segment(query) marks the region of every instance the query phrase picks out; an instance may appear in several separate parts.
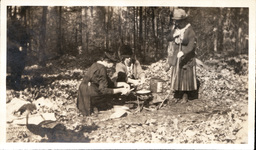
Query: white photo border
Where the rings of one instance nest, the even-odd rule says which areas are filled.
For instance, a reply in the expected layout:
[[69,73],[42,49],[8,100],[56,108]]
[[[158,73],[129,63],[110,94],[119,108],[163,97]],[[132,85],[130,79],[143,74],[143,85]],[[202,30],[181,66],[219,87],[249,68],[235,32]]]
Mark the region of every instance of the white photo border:
[[[40,1],[32,0],[1,0],[1,20],[0,18],[1,26],[1,44],[0,42],[1,47],[0,56],[1,56],[0,67],[1,71],[0,76],[0,90],[2,99],[0,103],[0,119],[1,117],[0,126],[0,148],[7,149],[180,149],[178,148],[187,149],[254,149],[255,131],[255,61],[255,32],[256,23],[255,25],[256,0],[156,0],[114,0],[110,1],[106,0],[95,1],[89,0],[44,0]],[[249,83],[248,94],[249,95],[248,110],[249,114],[248,115],[249,120],[248,133],[248,144],[178,144],[114,144],[76,143],[6,143],[6,127],[5,129],[6,124],[5,120],[6,116],[5,114],[6,98],[6,54],[6,5],[21,6],[167,6],[200,7],[249,7],[249,74],[249,78],[248,85]]]

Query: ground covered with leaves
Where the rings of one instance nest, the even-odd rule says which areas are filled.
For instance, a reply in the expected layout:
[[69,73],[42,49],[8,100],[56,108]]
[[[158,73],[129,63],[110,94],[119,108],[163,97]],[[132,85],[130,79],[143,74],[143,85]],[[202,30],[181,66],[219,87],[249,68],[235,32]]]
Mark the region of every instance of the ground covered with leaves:
[[[157,107],[153,105],[148,109],[144,109],[140,112],[136,112],[136,107],[130,107],[129,113],[122,117],[114,119],[109,118],[114,111],[113,109],[101,111],[96,115],[84,118],[76,108],[77,89],[88,66],[84,65],[83,61],[79,61],[75,58],[70,56],[64,56],[58,60],[55,60],[48,63],[46,68],[41,68],[35,65],[26,67],[25,73],[22,77],[24,90],[16,91],[9,89],[7,91],[7,104],[16,98],[26,101],[35,101],[39,99],[43,102],[37,112],[38,114],[47,112],[54,113],[57,119],[51,127],[47,126],[29,124],[29,126],[7,123],[7,142],[77,142],[100,143],[171,143],[184,144],[182,143],[211,144],[216,143],[221,144],[230,143],[234,144],[247,143],[248,109],[248,55],[238,55],[240,56],[224,58],[218,57],[214,57],[204,62],[208,67],[197,66],[197,77],[200,84],[198,92],[198,98],[182,104],[173,100],[173,93],[170,94],[168,99],[160,109],[153,109]],[[147,78],[144,88],[149,88],[149,82],[150,78],[157,77],[166,80],[163,87],[163,93],[159,95],[162,100],[165,97],[171,92],[169,88],[169,72],[164,71],[165,60],[160,60],[149,65],[143,65]],[[47,105],[50,103],[54,105]]]

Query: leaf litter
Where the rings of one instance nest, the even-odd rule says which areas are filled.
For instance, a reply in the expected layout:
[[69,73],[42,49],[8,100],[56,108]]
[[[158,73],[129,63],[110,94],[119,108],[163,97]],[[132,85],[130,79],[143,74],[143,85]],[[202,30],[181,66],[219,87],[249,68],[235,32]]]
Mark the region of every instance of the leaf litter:
[[[46,127],[34,126],[35,131],[28,127],[9,123],[7,125],[7,142],[79,142],[102,143],[176,143],[180,144],[185,143],[205,144],[222,143],[230,143],[234,144],[247,143],[248,107],[248,56],[242,55],[238,58],[232,58],[215,61],[216,60],[209,60],[205,62],[210,68],[197,67],[197,78],[200,82],[200,86],[198,92],[198,99],[191,100],[186,104],[175,103],[172,98],[174,94],[171,94],[167,102],[158,110],[148,110],[144,109],[140,112],[135,113],[135,109],[131,109],[131,113],[121,118],[111,119],[110,117],[114,110],[100,111],[98,115],[93,115],[89,117],[83,117],[76,108],[77,89],[86,70],[85,68],[78,69],[74,69],[75,62],[67,65],[70,68],[56,70],[54,74],[41,73],[47,84],[39,86],[28,86],[22,91],[7,90],[7,104],[13,100],[18,98],[24,101],[41,102],[42,104],[37,111],[38,114],[43,113],[50,112],[54,113],[58,121],[53,129],[49,129]],[[165,72],[163,67],[166,63],[165,59],[158,62],[143,66],[146,74],[146,82],[140,88],[149,89],[150,78],[157,77],[166,81],[163,86],[163,93],[158,95],[162,98],[166,97],[170,91],[169,86],[170,72]],[[231,64],[241,62],[244,66],[241,71],[237,73],[237,68]],[[44,134],[37,132],[44,131]]]

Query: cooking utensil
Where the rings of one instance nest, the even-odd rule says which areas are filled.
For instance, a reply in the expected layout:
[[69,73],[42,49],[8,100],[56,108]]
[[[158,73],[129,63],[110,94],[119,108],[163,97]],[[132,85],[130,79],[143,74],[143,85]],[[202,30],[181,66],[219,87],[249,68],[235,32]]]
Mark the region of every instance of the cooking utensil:
[[144,100],[144,101],[149,99],[152,95],[151,96],[151,91],[150,90],[142,89],[144,90],[140,90],[136,92],[138,100],[139,99],[140,100]]
[[[145,89],[141,89],[143,90],[136,91],[137,102],[138,106],[138,110],[136,110],[140,112],[144,106],[146,102],[148,102],[149,99],[152,98],[152,94],[150,90]],[[142,104],[139,102],[142,101],[143,103]],[[140,105],[140,103],[142,105],[141,107]]]
[[150,81],[150,89],[152,92],[153,93],[161,93],[163,89],[163,84],[165,81],[159,78],[158,78],[154,77],[156,78],[151,78]]
[[140,95],[152,93],[151,92],[150,90],[143,89],[135,92]]

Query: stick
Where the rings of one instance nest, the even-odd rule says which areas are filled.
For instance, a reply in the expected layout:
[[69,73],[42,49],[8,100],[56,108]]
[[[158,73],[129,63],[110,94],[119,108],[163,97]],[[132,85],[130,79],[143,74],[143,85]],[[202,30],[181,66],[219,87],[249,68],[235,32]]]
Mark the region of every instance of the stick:
[[165,98],[161,103],[159,106],[158,108],[157,106],[157,110],[161,108],[164,103],[170,95],[171,92],[169,92],[167,96]]
[[[179,74],[178,76],[179,68],[179,62],[180,58],[177,59],[176,70],[176,75],[175,76],[177,80],[177,81],[179,85]],[[175,83],[175,80],[174,81]]]
[[[178,85],[179,87],[179,75],[178,74],[179,70],[179,66],[180,56],[177,60],[176,69],[176,73],[175,78],[177,79]],[[170,91],[167,96],[165,98],[161,103],[157,109],[157,110],[161,108],[164,103],[170,95]],[[180,40],[179,47],[179,51],[178,52],[182,51],[181,50],[181,38]],[[174,81],[175,83],[175,80]]]
[[[179,64],[180,58],[178,58],[176,65],[176,75],[175,76],[177,80],[178,85],[179,87],[179,74],[178,76],[179,70]],[[180,40],[179,47],[179,51],[178,52],[182,51],[181,50],[181,38]],[[175,80],[174,81],[175,83]]]
[[144,107],[142,108],[149,111],[154,111],[156,109],[152,109]]

